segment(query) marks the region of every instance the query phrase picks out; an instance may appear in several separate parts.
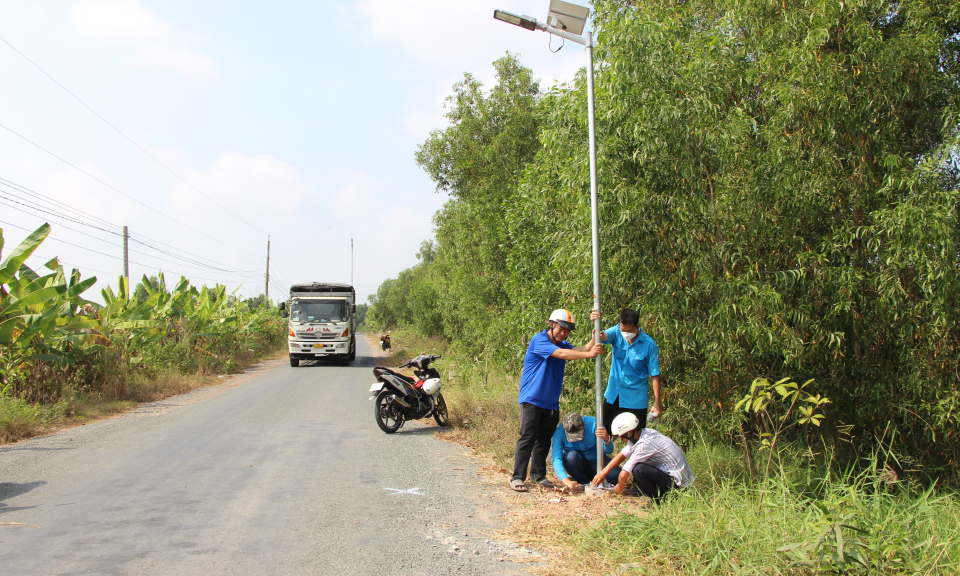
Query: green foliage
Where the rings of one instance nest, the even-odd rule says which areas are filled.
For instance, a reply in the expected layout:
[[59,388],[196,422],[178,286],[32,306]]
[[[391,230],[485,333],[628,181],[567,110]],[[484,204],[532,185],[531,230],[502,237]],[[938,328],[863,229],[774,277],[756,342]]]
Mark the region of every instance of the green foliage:
[[364,323],[366,319],[366,315],[369,309],[369,304],[357,304],[355,314],[355,322],[356,330],[359,331],[363,329]]
[[102,291],[104,306],[83,299],[82,293],[97,281],[95,277],[82,280],[78,269],[67,275],[55,259],[45,265],[53,272],[42,277],[23,263],[51,231],[46,223],[21,243],[0,265],[0,397],[13,397],[30,402],[57,403],[74,392],[99,391],[122,399],[126,380],[136,375],[155,375],[160,371],[173,369],[182,372],[237,370],[237,358],[252,358],[264,350],[275,348],[284,342],[283,322],[268,308],[253,310],[245,303],[235,303],[223,286],[194,288],[185,277],[169,291],[162,273],[152,279],[145,276],[137,288],[142,298],[127,299],[129,284],[121,277],[116,292],[109,286]]
[[[751,382],[785,373],[816,382],[819,393],[833,400],[828,410],[800,415],[829,437],[837,430],[849,430],[848,458],[892,422],[902,434],[898,450],[911,456],[902,463],[932,476],[960,478],[960,223],[958,217],[960,138],[960,9],[955,2],[936,0],[783,3],[766,0],[637,2],[596,0],[597,120],[600,190],[601,300],[608,326],[623,306],[641,311],[641,327],[659,343],[667,411],[682,407],[716,439],[738,438],[742,446],[767,433],[761,416],[740,421],[734,408]],[[431,134],[416,158],[450,199],[436,217],[437,233],[428,258],[383,286],[370,312],[383,326],[405,324],[445,336],[474,354],[484,351],[516,370],[530,337],[552,308],[569,307],[584,324],[591,304],[592,284],[585,78],[541,93],[530,72],[509,56],[497,62],[498,84],[487,95],[470,75],[454,87],[447,129]],[[588,402],[593,384],[592,365],[570,362],[565,387]],[[799,428],[788,431],[791,438],[808,434]]]
[[[642,513],[623,513],[577,532],[568,542],[577,550],[600,556],[612,567],[631,568],[621,573],[654,574],[952,574],[960,568],[960,500],[955,493],[935,494],[933,490],[915,491],[907,486],[889,485],[878,476],[877,459],[871,459],[867,471],[855,477],[819,478],[808,484],[795,481],[790,474],[779,474],[754,487],[722,472],[714,473],[701,463],[696,482],[687,490],[670,494],[661,505],[649,508]],[[709,459],[715,469],[736,470],[736,455],[698,447],[689,453],[692,465]]]
[[[152,292],[161,291],[166,291],[166,286],[161,284],[158,276],[152,276],[148,278],[144,277],[144,279],[136,285],[133,294],[134,299],[141,304],[147,300]],[[147,285],[150,289],[148,290]]]

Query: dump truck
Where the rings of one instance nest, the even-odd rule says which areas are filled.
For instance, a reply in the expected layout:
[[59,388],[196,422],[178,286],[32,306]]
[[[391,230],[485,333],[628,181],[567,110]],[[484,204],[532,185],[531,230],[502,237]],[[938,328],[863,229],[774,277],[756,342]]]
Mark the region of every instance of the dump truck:
[[354,288],[348,284],[311,282],[291,286],[289,301],[279,303],[280,316],[288,319],[288,346],[290,365],[297,368],[301,360],[315,360],[323,358],[334,358],[347,365],[356,358],[355,318],[356,297]]

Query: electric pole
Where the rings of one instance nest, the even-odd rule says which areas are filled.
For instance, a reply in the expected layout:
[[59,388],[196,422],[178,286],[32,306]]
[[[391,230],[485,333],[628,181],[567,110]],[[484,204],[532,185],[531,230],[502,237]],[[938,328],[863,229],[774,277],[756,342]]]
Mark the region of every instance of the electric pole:
[[270,255],[270,237],[268,234],[267,253],[266,265],[265,284],[265,300],[264,305],[268,304],[269,300],[269,277]]
[[350,285],[353,286],[354,274],[353,268],[354,252],[354,240],[355,239],[351,238],[351,281]]
[[124,289],[125,300],[130,300],[129,287],[129,271],[128,248],[128,239],[129,235],[128,230],[128,226],[123,226],[123,265]]

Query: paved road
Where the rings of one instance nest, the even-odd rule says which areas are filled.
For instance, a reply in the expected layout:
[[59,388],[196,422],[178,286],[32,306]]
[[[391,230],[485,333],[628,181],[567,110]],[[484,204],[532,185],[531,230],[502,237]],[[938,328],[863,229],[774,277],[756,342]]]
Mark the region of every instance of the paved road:
[[0,574],[155,574],[170,575],[361,574],[365,575],[518,574],[520,565],[503,559],[512,552],[508,544],[488,538],[501,510],[476,479],[472,464],[461,456],[461,448],[432,438],[435,427],[407,423],[399,433],[387,436],[376,427],[367,391],[372,380],[372,351],[366,341],[361,341],[357,361],[350,367],[322,365],[281,366],[240,385],[205,390],[141,408],[137,412],[0,449],[0,522],[32,525],[0,525]]

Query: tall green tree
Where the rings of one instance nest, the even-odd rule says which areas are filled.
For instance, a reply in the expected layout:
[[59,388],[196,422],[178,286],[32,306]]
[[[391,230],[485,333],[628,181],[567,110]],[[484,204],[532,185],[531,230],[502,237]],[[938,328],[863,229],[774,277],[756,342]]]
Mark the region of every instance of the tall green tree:
[[[731,409],[756,377],[815,379],[814,389],[835,401],[826,423],[850,430],[856,449],[892,423],[901,433],[903,453],[931,473],[960,473],[960,222],[958,218],[958,120],[960,116],[960,4],[945,0],[873,0],[784,2],[780,0],[596,0],[595,9],[602,294],[608,325],[621,306],[640,309],[643,328],[659,342],[669,409],[722,437],[742,426]],[[484,93],[469,75],[451,97],[451,127],[430,136],[416,159],[452,199],[438,215],[434,257],[428,267],[446,332],[477,341],[496,333],[502,357],[518,363],[526,340],[551,309],[563,305],[585,320],[591,304],[590,212],[584,77],[540,95],[535,89]],[[592,381],[590,365],[573,363],[568,369],[567,389],[586,397]],[[500,69],[533,76],[511,58],[499,61],[500,86],[521,86]],[[525,130],[505,130],[504,118],[516,119]],[[760,422],[747,421],[743,433],[759,432]]]
[[513,242],[507,226],[507,214],[516,195],[523,169],[541,147],[537,138],[539,85],[531,70],[522,66],[516,56],[508,54],[494,62],[497,83],[487,92],[479,81],[469,74],[453,86],[454,94],[447,99],[449,127],[432,133],[417,151],[416,161],[436,183],[438,192],[449,194],[450,199],[435,216],[436,243],[427,263],[437,286],[435,306],[441,310],[444,333],[471,347],[483,347],[493,334],[492,326],[508,307],[507,283],[509,278],[508,259]]

